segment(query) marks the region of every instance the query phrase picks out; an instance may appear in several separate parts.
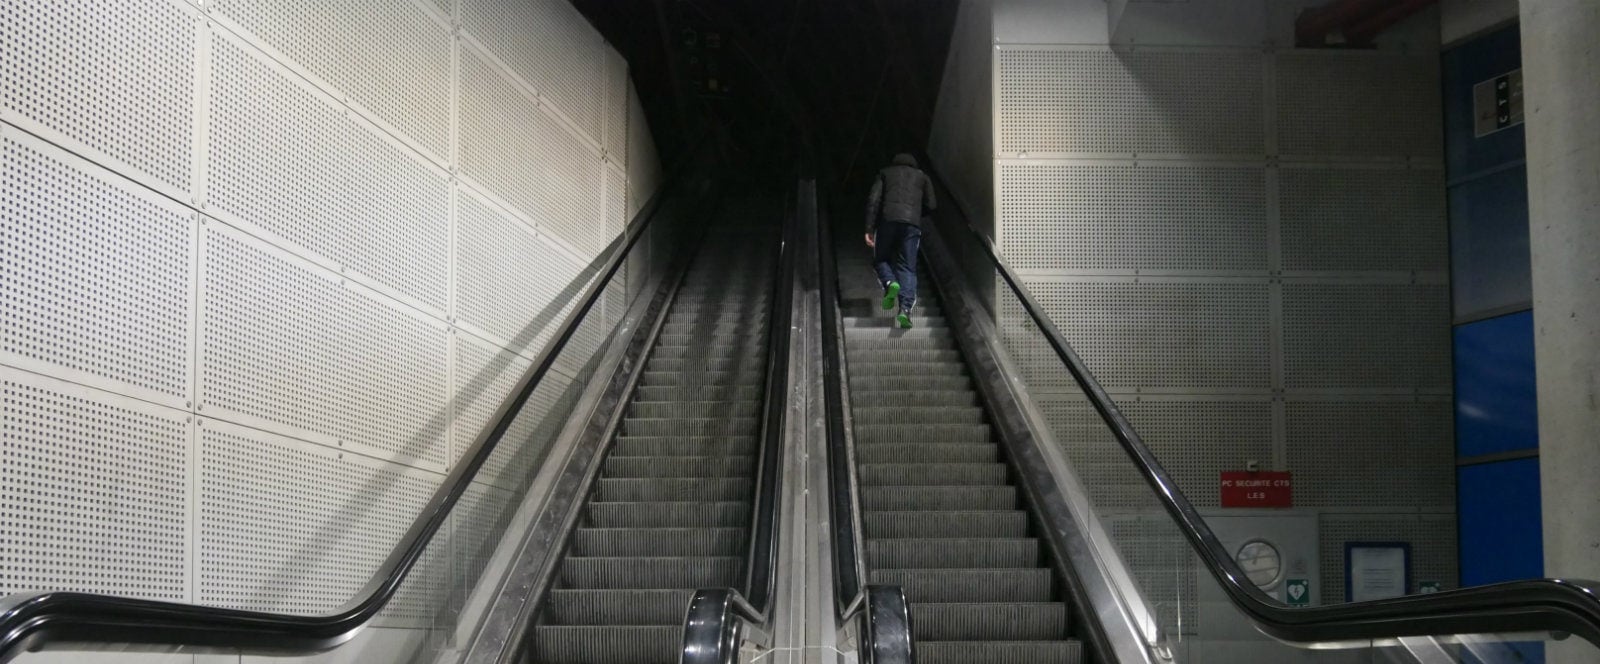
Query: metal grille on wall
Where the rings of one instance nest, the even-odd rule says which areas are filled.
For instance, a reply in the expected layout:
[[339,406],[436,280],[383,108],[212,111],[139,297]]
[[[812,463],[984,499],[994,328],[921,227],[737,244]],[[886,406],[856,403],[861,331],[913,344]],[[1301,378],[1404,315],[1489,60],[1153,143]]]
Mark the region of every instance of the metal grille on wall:
[[[630,201],[651,195],[658,178],[653,149],[622,59],[567,2],[536,0],[379,0],[347,5],[149,0],[93,5],[16,0],[0,3],[0,381],[5,397],[0,413],[0,592],[64,589],[306,613],[324,612],[348,600],[380,562],[566,312],[583,268],[619,231]],[[510,488],[524,484],[556,428],[542,417],[568,398],[576,367],[564,366],[535,396],[510,433],[528,449],[496,457],[402,595],[380,620],[382,626],[425,626],[481,572]],[[573,353],[594,353],[607,331],[598,323],[581,329]]]
[[[1397,52],[1339,53],[1210,46],[1103,45],[1007,43],[1007,34],[993,35],[993,66],[996,241],[1036,298],[1121,406],[1195,504],[1216,506],[1218,473],[1251,463],[1295,472],[1295,506],[1323,515],[1323,598],[1342,598],[1342,550],[1332,551],[1338,537],[1369,539],[1391,532],[1394,519],[1425,525],[1402,539],[1418,540],[1417,567],[1448,586],[1456,582],[1453,525],[1454,504],[1449,319],[1437,58]],[[1129,479],[1127,463],[1091,410],[1071,396],[1074,387],[1014,305],[1001,296],[995,316],[1023,377],[1098,504],[1138,506],[1139,493],[1114,488]],[[1150,543],[1130,534],[1123,551],[1144,551]],[[1403,483],[1407,492],[1369,490]],[[1204,2],[1183,11],[1206,12]]]

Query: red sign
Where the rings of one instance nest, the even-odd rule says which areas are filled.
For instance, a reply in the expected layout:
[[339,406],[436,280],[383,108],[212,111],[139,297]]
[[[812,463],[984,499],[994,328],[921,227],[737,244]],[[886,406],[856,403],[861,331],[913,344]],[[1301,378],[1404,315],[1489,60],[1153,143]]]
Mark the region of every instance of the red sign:
[[1221,473],[1220,502],[1222,507],[1250,508],[1255,507],[1285,508],[1292,507],[1292,484],[1291,473],[1266,471],[1257,472],[1239,471],[1226,471]]

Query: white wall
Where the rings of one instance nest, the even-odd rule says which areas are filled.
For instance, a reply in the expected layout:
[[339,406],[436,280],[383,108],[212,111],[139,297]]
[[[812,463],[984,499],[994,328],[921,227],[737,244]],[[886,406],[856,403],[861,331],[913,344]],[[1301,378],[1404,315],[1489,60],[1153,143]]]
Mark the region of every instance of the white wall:
[[[69,589],[218,605],[320,614],[348,599],[386,554],[561,317],[561,294],[655,188],[660,171],[622,59],[571,5],[558,0],[377,0],[357,3],[133,0],[115,3],[46,2],[0,4],[0,320],[0,459],[0,590]],[[604,331],[593,325],[576,340],[576,356],[597,348]],[[394,612],[393,625],[427,617],[421,606]],[[499,496],[511,480],[500,476],[473,490]]]
[[[1111,31],[1107,4],[1098,0],[994,0],[993,48],[948,66],[940,111],[993,94],[993,154],[986,159],[953,151],[970,124],[936,122],[930,148],[943,170],[990,169],[995,186],[988,208],[1004,255],[1198,507],[1217,506],[1219,471],[1245,469],[1250,462],[1295,473],[1295,505],[1319,514],[1322,570],[1304,570],[1322,601],[1342,598],[1342,543],[1347,540],[1410,540],[1415,544],[1415,579],[1453,584],[1456,579],[1448,284],[1438,77],[1439,14],[1428,11],[1386,33],[1371,52],[1292,50],[1293,17],[1313,0],[1195,0],[1183,3],[1129,2]],[[1116,471],[1127,462],[1051,358],[1043,346],[1018,335],[1013,350],[1029,365],[1048,369],[1027,375],[1030,390],[1091,485],[1104,487],[1106,505],[1137,510],[1136,494],[1117,489],[1134,476]],[[1136,553],[1132,565],[1189,566],[1190,557],[1155,549],[1171,537],[1131,522],[1116,527]],[[1191,569],[1164,589],[1174,606],[1195,592]],[[992,66],[992,91],[951,74]],[[997,313],[1006,324],[1014,313],[1000,296]],[[952,53],[969,38],[957,28]]]

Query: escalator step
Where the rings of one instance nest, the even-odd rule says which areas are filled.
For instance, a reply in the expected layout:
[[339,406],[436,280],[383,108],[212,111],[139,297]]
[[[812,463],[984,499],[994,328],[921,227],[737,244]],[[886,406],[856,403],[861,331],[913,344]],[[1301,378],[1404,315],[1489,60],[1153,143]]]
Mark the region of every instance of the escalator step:
[[885,443],[861,444],[857,446],[856,457],[859,464],[876,464],[910,460],[925,461],[931,463],[986,463],[999,461],[999,447],[993,443]]
[[[877,391],[900,391],[905,392],[928,391],[953,391],[972,390],[971,378],[963,375],[956,376],[946,375],[923,376],[915,375],[889,376],[864,376],[850,375],[849,384],[852,395],[852,404],[860,400],[853,395],[859,392],[870,394]],[[917,403],[911,400],[910,404]]]
[[912,603],[910,607],[912,616],[914,640],[920,641],[1037,641],[1060,640],[1066,636],[1067,614],[1065,605],[1061,603],[1009,603]]
[[694,590],[551,590],[543,614],[543,622],[548,625],[642,625],[676,626],[680,629]]
[[969,538],[998,537],[1022,537],[1027,535],[1028,525],[1027,514],[1019,510],[1006,511],[955,511],[943,512],[887,511],[873,512],[863,515],[863,527],[867,538],[920,538],[955,537]]
[[983,510],[1010,510],[1018,508],[1018,496],[1015,486],[985,486],[981,487],[862,487],[861,509],[868,511],[954,511]]
[[886,407],[898,404],[905,404],[919,406],[968,407],[981,406],[979,394],[967,386],[958,389],[944,390],[925,389],[856,391],[851,394],[853,408],[870,407]]
[[924,325],[910,329],[900,329],[896,327],[885,326],[863,327],[845,327],[847,340],[891,340],[914,339],[936,339],[945,340],[952,339],[951,334],[948,328],[940,327],[935,328]]
[[581,528],[575,534],[570,555],[585,557],[651,556],[733,556],[740,555],[746,542],[745,528]]
[[750,418],[755,418],[759,416],[760,403],[752,401],[636,401],[629,405],[627,416],[631,418],[650,419]]
[[695,401],[699,400],[716,401],[742,400],[746,399],[759,400],[764,393],[764,385],[747,385],[745,386],[698,386],[691,395],[682,388],[675,386],[641,386],[636,389],[635,398],[640,402]]
[[609,478],[739,478],[753,475],[755,458],[751,456],[694,456],[620,457],[614,456],[606,461],[602,476]]
[[682,626],[541,626],[537,628],[532,661],[542,664],[592,664],[615,662],[631,664],[676,664],[680,653],[683,630]]
[[666,456],[752,456],[756,450],[756,435],[742,436],[620,436],[611,453],[611,458]]
[[958,348],[954,339],[948,336],[932,337],[891,337],[886,335],[872,336],[852,334],[846,336],[848,357],[853,361],[864,356],[859,354],[877,351],[896,350],[939,351],[954,351]]
[[676,359],[750,357],[764,357],[764,353],[760,352],[759,346],[754,351],[748,345],[728,345],[724,346],[690,345],[684,344],[669,346],[658,345],[653,352],[652,359]]
[[[898,321],[893,317],[884,316],[882,317],[864,317],[846,318],[843,325],[847,329],[871,329],[896,327]],[[925,312],[918,310],[913,312],[912,320],[914,329],[945,328],[948,324],[945,318],[941,317],[928,316]]]
[[759,419],[755,417],[729,418],[714,417],[698,418],[650,418],[628,417],[622,422],[622,431],[628,436],[683,436],[687,435],[726,436],[744,435],[753,436],[759,433]]
[[707,348],[736,349],[743,354],[765,356],[766,340],[765,335],[758,336],[748,335],[734,335],[717,338],[705,335],[674,334],[676,335],[661,334],[657,340],[657,350],[666,350],[670,354],[673,348],[687,348],[692,350],[686,352],[691,355],[695,352],[705,352]]
[[612,528],[657,527],[747,527],[751,521],[751,506],[743,499],[734,501],[712,502],[675,502],[663,501],[641,502],[591,502],[586,509],[587,523],[595,527]]
[[863,423],[874,424],[983,424],[986,416],[981,408],[973,407],[929,406],[914,400],[905,405],[897,406],[883,405],[883,400],[855,407],[856,418]]
[[657,478],[647,479],[605,478],[597,481],[593,501],[600,502],[704,501],[711,502],[749,500],[752,493],[753,480],[748,478]]
[[959,425],[955,424],[874,424],[858,419],[854,428],[858,441],[865,443],[966,442],[988,440],[991,434],[991,428],[986,424]]
[[871,355],[850,363],[849,369],[851,377],[910,376],[967,376],[967,369],[963,363],[939,362],[894,361],[875,355]]
[[857,372],[856,367],[869,363],[880,362],[932,364],[955,363],[964,365],[959,351],[954,350],[885,349],[867,355],[863,354],[859,360],[852,361],[850,367],[852,374]]
[[684,388],[692,388],[702,386],[714,386],[737,385],[760,386],[765,372],[760,369],[729,372],[706,372],[690,373],[650,371],[643,372],[639,384],[645,386],[674,386]]
[[953,642],[923,641],[916,644],[917,661],[921,664],[1080,664],[1084,661],[1082,643],[1077,641],[1017,642]]
[[861,463],[859,469],[861,486],[998,486],[1008,484],[1008,469],[1004,463],[917,463],[871,464]]
[[904,569],[1019,569],[1034,568],[1041,562],[1039,541],[1032,538],[1001,539],[997,538],[973,538],[959,539],[938,538],[934,539],[886,539],[870,540],[867,544],[868,566],[875,570]]
[[560,580],[563,588],[578,589],[693,589],[709,587],[733,587],[738,585],[743,563],[743,556],[705,557],[584,557],[568,556],[560,571]]
[[646,365],[646,371],[681,372],[720,372],[764,369],[765,356],[757,355],[740,355],[736,356],[689,358],[652,358]]
[[893,569],[873,570],[870,574],[873,584],[901,585],[909,602],[916,603],[1001,602],[1050,602],[1053,598],[1053,575],[1050,569],[1036,568],[1032,569]]

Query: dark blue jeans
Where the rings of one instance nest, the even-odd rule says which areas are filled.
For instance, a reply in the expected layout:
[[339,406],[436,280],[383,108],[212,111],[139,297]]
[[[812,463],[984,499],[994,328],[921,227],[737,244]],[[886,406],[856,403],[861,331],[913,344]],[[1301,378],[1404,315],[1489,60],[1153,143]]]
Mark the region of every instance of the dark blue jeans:
[[917,264],[920,246],[921,230],[919,226],[901,222],[883,221],[878,226],[875,238],[874,265],[880,284],[885,286],[892,281],[900,283],[899,304],[902,309],[909,309],[915,304],[917,287]]

